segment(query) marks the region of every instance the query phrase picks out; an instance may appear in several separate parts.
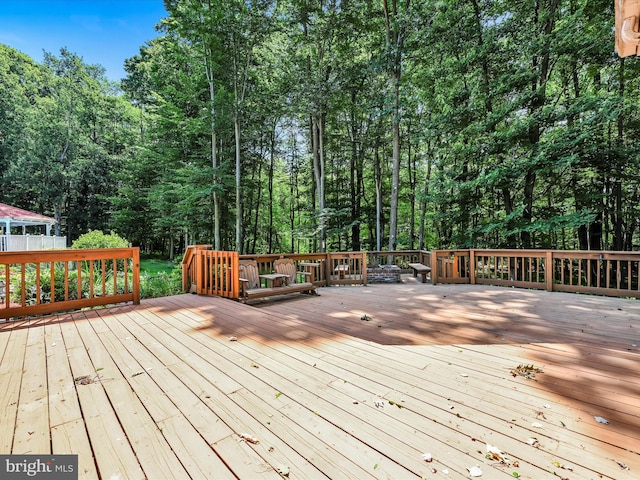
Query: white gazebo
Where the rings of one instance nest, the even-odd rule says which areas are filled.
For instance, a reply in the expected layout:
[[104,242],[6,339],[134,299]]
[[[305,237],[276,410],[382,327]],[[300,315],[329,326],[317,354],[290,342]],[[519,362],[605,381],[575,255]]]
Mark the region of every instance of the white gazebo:
[[[39,250],[55,248],[66,248],[66,237],[51,237],[51,228],[58,222],[53,218],[49,217],[8,205],[0,203],[0,230],[2,233],[0,236],[0,251],[12,251]],[[27,227],[33,227],[44,226],[46,234],[42,235],[31,235],[27,234]],[[22,234],[14,235],[11,234],[11,228],[22,228]]]

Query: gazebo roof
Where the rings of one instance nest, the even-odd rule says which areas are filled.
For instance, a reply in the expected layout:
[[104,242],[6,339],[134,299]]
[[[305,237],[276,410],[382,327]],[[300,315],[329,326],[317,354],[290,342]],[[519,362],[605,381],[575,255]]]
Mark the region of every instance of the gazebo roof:
[[21,226],[44,225],[53,225],[58,222],[53,218],[42,215],[1,203],[0,204],[0,224],[9,222],[11,226]]

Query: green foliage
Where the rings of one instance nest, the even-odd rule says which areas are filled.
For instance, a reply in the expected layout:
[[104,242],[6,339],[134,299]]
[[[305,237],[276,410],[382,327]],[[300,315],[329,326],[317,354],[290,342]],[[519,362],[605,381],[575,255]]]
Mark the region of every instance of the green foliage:
[[169,271],[163,271],[155,272],[141,271],[140,287],[141,289],[141,298],[153,298],[165,296],[176,295],[182,293],[182,274],[181,265],[177,264]]
[[108,234],[106,234],[99,230],[91,231],[82,235],[72,243],[72,248],[77,249],[115,248],[126,248],[130,246],[129,242],[127,240],[112,232]]
[[640,63],[613,56],[612,2],[577,0],[518,2],[517,8],[507,2],[432,0],[406,2],[389,18],[379,2],[222,1],[210,3],[169,1],[160,36],[141,47],[140,53],[127,61],[123,93],[105,80],[103,72],[65,49],[39,63],[0,44],[0,201],[58,217],[71,241],[87,231],[115,231],[145,251],[179,255],[186,244],[211,244],[219,228],[221,248],[258,252],[377,248],[394,234],[397,248],[529,247],[634,249],[640,244],[640,180],[639,113]]

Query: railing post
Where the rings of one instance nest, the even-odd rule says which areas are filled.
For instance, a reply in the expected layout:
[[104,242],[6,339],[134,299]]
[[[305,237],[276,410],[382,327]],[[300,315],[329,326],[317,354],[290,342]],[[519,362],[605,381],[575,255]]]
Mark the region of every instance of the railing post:
[[431,270],[432,285],[436,285],[439,273],[438,272],[438,250],[433,250],[431,251],[430,260],[431,265],[432,272]]
[[133,262],[133,304],[140,304],[140,256],[139,247],[134,247],[132,252]]
[[553,292],[554,276],[553,253],[553,251],[549,250],[546,253],[546,261],[545,259],[546,266],[545,270],[546,274],[545,278],[546,286],[546,291]]
[[469,264],[470,262],[469,269],[470,283],[474,286],[476,281],[475,272],[475,250],[471,249],[469,249]]

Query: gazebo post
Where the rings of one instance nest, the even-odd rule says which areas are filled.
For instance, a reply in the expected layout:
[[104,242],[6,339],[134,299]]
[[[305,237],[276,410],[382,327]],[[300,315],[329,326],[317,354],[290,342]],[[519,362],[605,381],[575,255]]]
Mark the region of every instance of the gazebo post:
[[5,221],[6,227],[5,225],[6,239],[6,250],[9,251],[10,251],[10,238],[11,234],[10,227],[10,219],[6,218]]

